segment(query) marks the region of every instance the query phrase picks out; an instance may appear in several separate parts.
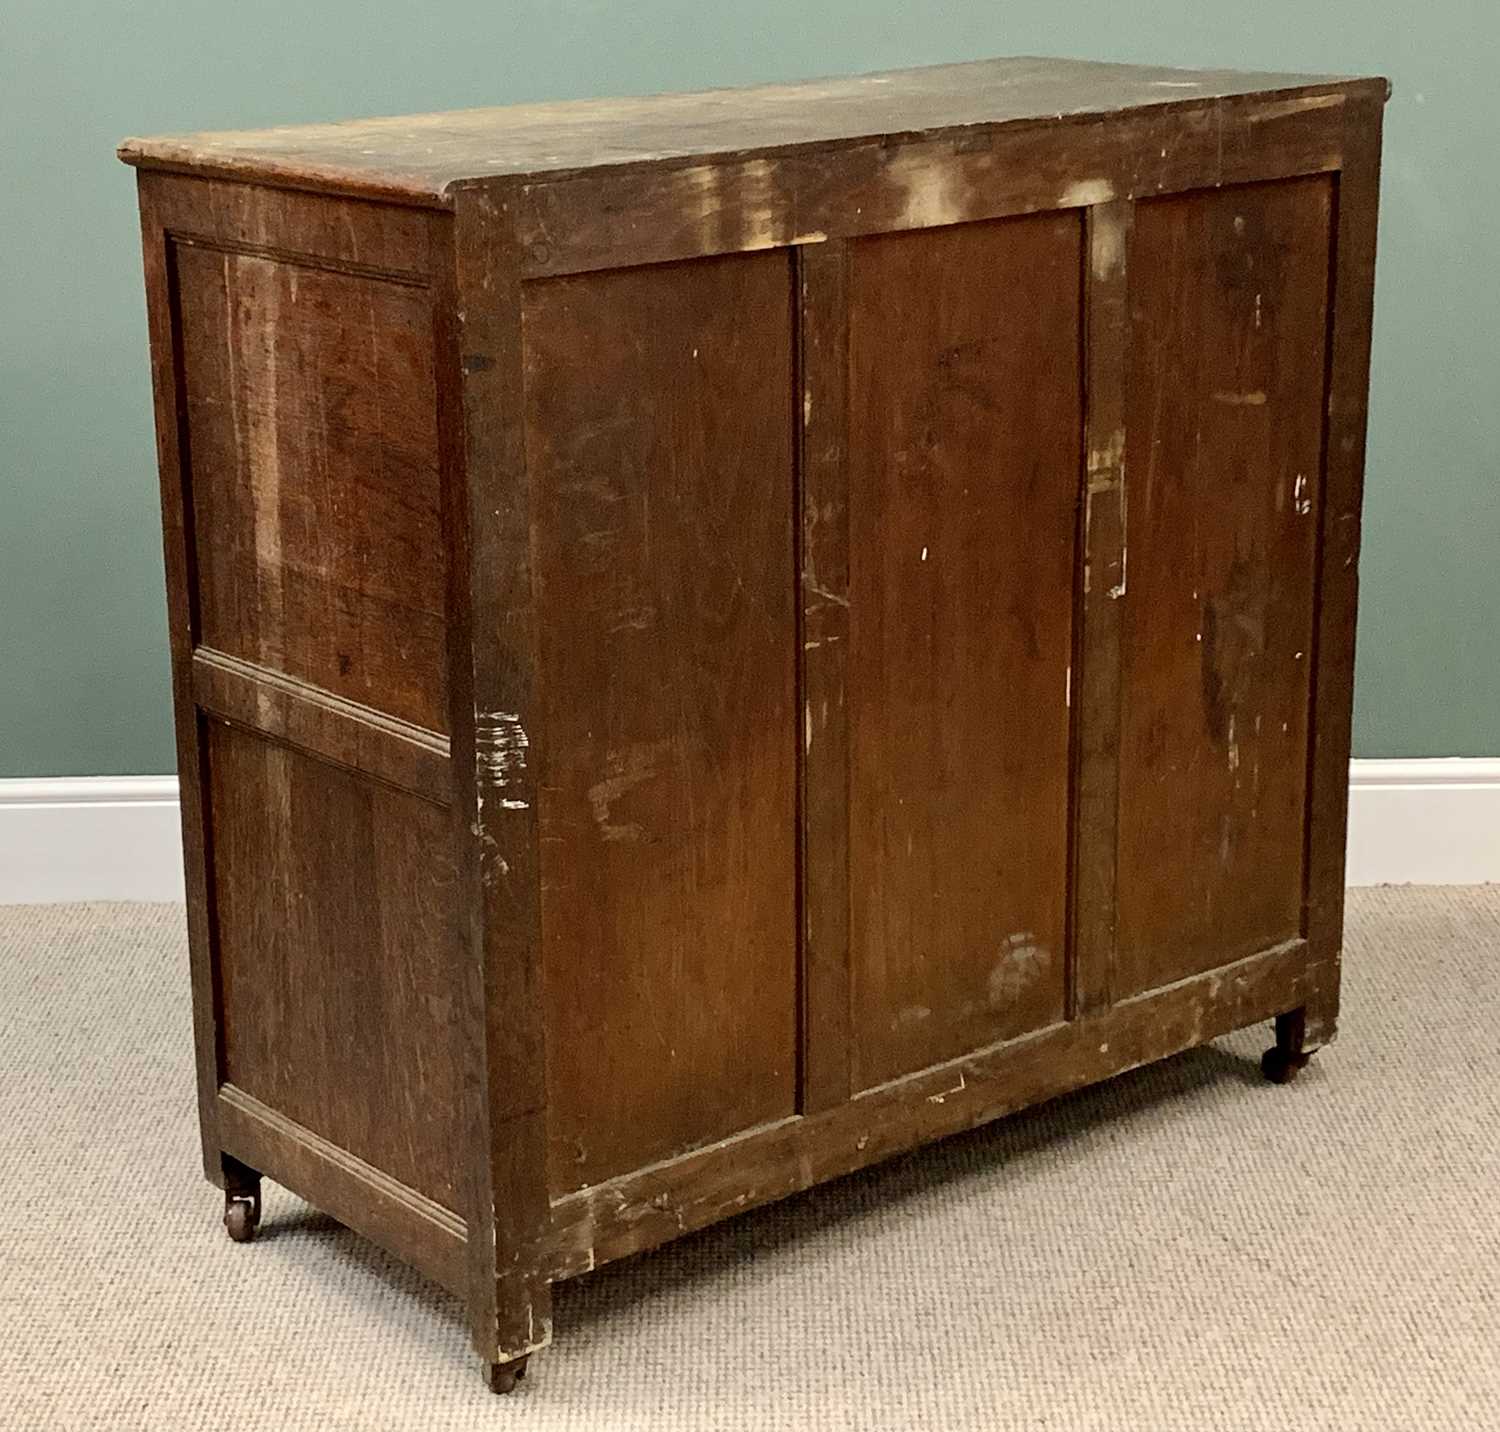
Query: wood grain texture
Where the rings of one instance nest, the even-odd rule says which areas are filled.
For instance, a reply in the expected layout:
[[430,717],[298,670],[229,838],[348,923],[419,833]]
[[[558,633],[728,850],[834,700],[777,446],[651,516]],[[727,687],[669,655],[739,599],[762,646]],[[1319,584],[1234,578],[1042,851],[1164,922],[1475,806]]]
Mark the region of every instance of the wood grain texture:
[[388,1250],[460,1298],[467,1292],[466,1233],[464,1221],[446,1208],[274,1110],[230,1083],[219,1089],[218,1107],[224,1147],[254,1170],[274,1170],[274,1176],[312,1204]]
[[555,1206],[553,1230],[538,1255],[559,1279],[652,1248],[720,1220],[1020,1109],[1100,1081],[1272,1016],[1278,1009],[1317,1001],[1333,973],[1329,965],[1309,961],[1304,940],[1294,940],[1254,954],[1227,967],[989,1048],[891,1083],[817,1115],[789,1119],[720,1145],[581,1191]]
[[785,253],[529,284],[524,291],[527,453],[535,499],[543,696],[549,741],[541,757],[543,925],[546,950],[550,1188],[555,1196],[791,1111],[795,1094],[796,954],[795,556],[793,534],[792,271]]
[[456,1056],[455,881],[443,810],[213,720],[206,725],[217,953],[222,987],[223,1076],[253,1097],[448,1209],[457,1210],[460,1072]]
[[[1310,794],[1307,832],[1305,928],[1312,952],[1339,967],[1343,928],[1345,859],[1358,576],[1383,107],[1368,100],[1350,108],[1346,118],[1346,162],[1335,191],[1335,259],[1322,503],[1319,512],[1319,568],[1309,778]],[[1339,980],[1327,981],[1304,1020],[1303,1047],[1316,1047],[1335,1037],[1339,1003]]]
[[448,739],[268,669],[201,646],[192,654],[193,696],[201,709],[303,751],[445,805],[450,802],[452,785]]
[[1067,693],[1082,408],[1079,339],[1082,226],[1077,214],[1055,214],[859,242],[850,256],[850,847],[857,1088],[866,1088],[1059,1018],[1063,1008],[1069,733]]
[[1332,183],[1319,176],[1139,204],[1130,245],[1131,309],[1127,443],[1132,459],[1128,496],[1128,589],[1123,617],[1118,995],[1164,984],[1301,932],[1307,749],[1324,400]]
[[801,624],[799,688],[802,704],[800,895],[802,915],[800,1069],[799,1109],[807,1113],[845,1101],[851,1092],[851,980],[849,926],[848,542],[848,249],[836,240],[799,249],[799,372],[801,387],[799,475]]
[[547,1223],[545,1025],[538,768],[547,740],[539,682],[537,582],[530,550],[535,501],[527,468],[523,416],[522,310],[513,234],[505,195],[471,191],[456,207],[451,268],[442,278],[440,427],[450,492],[448,536],[457,568],[448,595],[457,639],[450,648],[455,789],[454,815],[462,894],[467,1155],[471,1333],[482,1363],[509,1362],[548,1344],[552,1334],[550,1286],[522,1256]]
[[149,195],[158,222],[174,240],[315,268],[399,282],[426,284],[438,272],[451,243],[451,216],[394,204],[357,203],[332,195],[253,183],[225,181],[197,174],[145,172],[138,175],[141,192]]
[[1129,324],[1127,259],[1134,204],[1116,201],[1089,209],[1086,219],[1087,247],[1084,287],[1086,425],[1080,553],[1081,579],[1074,583],[1079,618],[1069,696],[1074,714],[1072,866],[1069,954],[1069,1011],[1073,1016],[1110,1003],[1115,953],[1117,897],[1121,599],[1126,591],[1126,356]]
[[173,281],[164,202],[175,183],[159,176],[142,175],[138,193],[150,344],[153,399],[162,520],[175,741],[182,832],[194,1037],[197,1108],[204,1173],[217,1186],[225,1185],[216,1095],[222,1078],[218,982],[211,916],[212,881],[208,866],[206,797],[201,724],[193,693],[193,611],[196,576],[191,538],[191,507],[183,442],[184,413],[181,398],[182,354],[173,317]]
[[1238,96],[1271,96],[1288,111],[1266,116],[1272,126],[1295,117],[1297,104],[1343,92],[1385,94],[1384,80],[1343,80],[1328,76],[1175,69],[1036,57],[1010,57],[784,84],[651,96],[518,105],[270,129],[125,140],[118,153],[128,163],[439,205],[452,202],[453,188],[467,180],[602,168],[666,168],[686,158],[746,151],[778,151],[985,125],[1063,124],[1132,111],[1203,112]]
[[744,91],[520,108],[127,145],[140,184],[169,596],[204,1171],[244,1192],[273,1176],[466,1297],[482,1367],[509,1366],[551,1340],[551,1282],[999,1115],[1274,1015],[1282,1065],[1332,1036],[1337,1015],[1355,593],[1383,81],[1176,71],[1022,59]]
[[1337,170],[1342,162],[1344,91],[1299,94],[1287,99],[1231,98],[1167,108],[1142,107],[1109,119],[1095,116],[1050,125],[994,124],[777,152],[730,153],[695,162],[533,177],[516,188],[517,226],[524,275],[534,277],[951,225],[1059,209],[1074,209],[1191,189]]
[[174,250],[198,587],[198,637],[204,643],[422,727],[445,730],[444,557],[441,549],[431,299],[424,288],[179,242]]

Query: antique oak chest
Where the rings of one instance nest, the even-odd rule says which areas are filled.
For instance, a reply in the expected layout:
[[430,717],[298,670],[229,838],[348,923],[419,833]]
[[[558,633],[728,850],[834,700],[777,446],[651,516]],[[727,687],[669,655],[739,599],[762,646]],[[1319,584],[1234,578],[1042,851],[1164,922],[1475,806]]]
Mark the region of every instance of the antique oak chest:
[[895,1153],[1262,1020],[1276,1020],[1266,1073],[1288,1079],[1334,1031],[1338,1006],[1350,703],[1383,80],[1167,70],[1014,58],[773,87],[126,142],[139,179],[167,560],[203,1151],[236,1240],[254,1235],[265,1173],[466,1298],[490,1385],[507,1390],[551,1332],[549,1284]]

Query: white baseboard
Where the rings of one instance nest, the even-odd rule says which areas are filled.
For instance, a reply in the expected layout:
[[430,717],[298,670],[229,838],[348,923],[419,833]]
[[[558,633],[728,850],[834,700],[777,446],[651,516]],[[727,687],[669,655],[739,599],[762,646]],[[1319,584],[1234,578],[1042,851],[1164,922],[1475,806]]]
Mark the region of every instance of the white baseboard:
[[184,895],[177,780],[169,775],[130,777],[80,777],[0,780],[0,904],[106,900],[181,901]]
[[1346,883],[1350,885],[1401,884],[1470,884],[1500,882],[1500,758],[1441,758],[1437,759],[1369,759],[1352,761]]
[[[183,882],[176,779],[168,776],[0,779],[0,904],[100,900],[182,900]],[[1500,882],[1500,759],[1444,758],[1352,761],[1347,883],[1354,886],[1393,883],[1454,884]]]

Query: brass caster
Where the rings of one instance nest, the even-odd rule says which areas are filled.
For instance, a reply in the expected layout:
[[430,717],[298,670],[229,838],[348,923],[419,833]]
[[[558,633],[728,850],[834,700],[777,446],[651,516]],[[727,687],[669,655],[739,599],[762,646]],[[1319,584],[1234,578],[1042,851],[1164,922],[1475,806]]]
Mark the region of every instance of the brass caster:
[[525,1376],[528,1360],[525,1356],[510,1362],[488,1364],[487,1379],[491,1392],[498,1394],[508,1394],[514,1390],[518,1381]]
[[1261,1059],[1261,1069],[1266,1079],[1277,1084],[1287,1084],[1293,1081],[1309,1061],[1311,1056],[1306,1053],[1293,1053],[1278,1046],[1273,1046],[1266,1050]]

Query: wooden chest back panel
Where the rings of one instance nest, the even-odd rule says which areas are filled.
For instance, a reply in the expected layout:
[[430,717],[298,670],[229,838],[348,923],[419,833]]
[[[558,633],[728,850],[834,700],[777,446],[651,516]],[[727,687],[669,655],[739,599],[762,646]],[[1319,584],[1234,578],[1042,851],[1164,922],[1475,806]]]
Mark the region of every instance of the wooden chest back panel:
[[456,1020],[464,973],[458,953],[456,883],[447,812],[434,803],[378,785],[224,723],[206,720],[207,795],[222,1022],[223,1077],[245,1093],[451,1210],[461,1210],[461,1047]]
[[197,637],[202,643],[433,731],[447,730],[445,666],[445,559],[441,525],[432,303],[428,289],[411,281],[315,266],[311,258],[275,257],[186,242],[175,245],[176,296],[185,383],[186,451],[197,575]]
[[1321,1045],[1336,1029],[1355,590],[1383,81],[1184,72],[1020,59],[790,87],[136,142],[161,465],[205,1171],[215,1180],[263,1170],[468,1297],[474,1342],[494,1373],[550,1339],[549,1283],[930,1140],[1273,1016],[1280,1044]]
[[850,870],[856,1089],[870,1086],[1060,1019],[1064,1003],[1069,737],[1067,694],[1082,417],[1079,323],[1083,228],[1079,213],[1069,211],[855,241],[849,256]]
[[534,282],[523,288],[527,463],[533,496],[542,711],[539,782],[550,1186],[557,1195],[793,1112],[795,1092],[796,978],[792,276],[789,254],[781,252]]
[[1323,456],[1332,188],[1326,175],[1140,202],[1129,250],[1130,321],[1127,384],[1128,584],[1122,638],[1118,996],[1161,985],[1296,936],[1302,928],[1308,727]]

